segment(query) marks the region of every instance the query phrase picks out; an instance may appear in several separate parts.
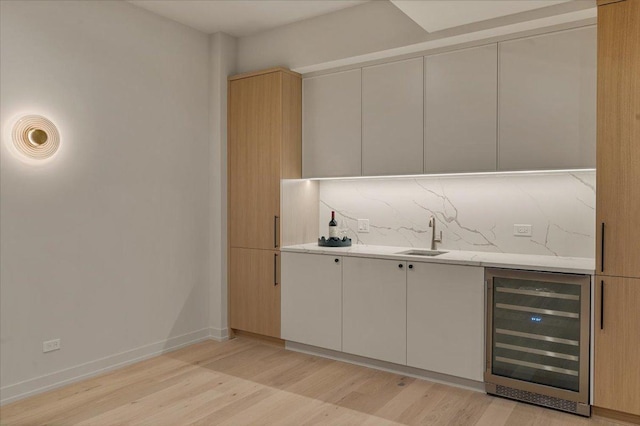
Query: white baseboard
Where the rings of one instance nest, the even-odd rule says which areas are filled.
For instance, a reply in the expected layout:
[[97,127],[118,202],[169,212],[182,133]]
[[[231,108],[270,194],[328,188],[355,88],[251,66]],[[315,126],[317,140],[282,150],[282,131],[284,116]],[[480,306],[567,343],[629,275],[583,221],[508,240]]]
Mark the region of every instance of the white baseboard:
[[221,341],[219,342],[229,340],[229,329],[227,328],[222,328],[224,329],[210,327],[209,330],[209,336],[212,340]]
[[221,341],[228,339],[228,333],[226,329],[221,330],[208,328],[203,329],[150,344],[82,364],[28,380],[0,388],[0,405],[2,405],[75,382],[118,368],[175,350],[193,344],[210,339]]
[[473,380],[462,378],[403,365],[373,359],[345,353],[328,349],[287,341],[285,344],[285,349],[336,360],[367,367],[380,370],[412,377],[462,388],[475,391],[484,392],[484,383]]

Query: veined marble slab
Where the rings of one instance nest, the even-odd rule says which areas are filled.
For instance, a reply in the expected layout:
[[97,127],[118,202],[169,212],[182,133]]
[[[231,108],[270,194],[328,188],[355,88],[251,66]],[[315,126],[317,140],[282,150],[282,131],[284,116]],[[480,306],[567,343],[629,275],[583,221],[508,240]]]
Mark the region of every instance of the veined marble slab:
[[[513,253],[569,257],[595,258],[595,170],[566,172],[496,175],[454,176],[380,179],[330,180],[320,182],[319,236],[326,235],[331,210],[336,211],[339,225],[356,244],[429,247],[432,229],[428,227],[429,216],[434,215],[438,231],[443,231],[442,249],[502,253]],[[532,224],[532,237],[523,237],[513,235],[513,224]],[[370,233],[357,233],[357,219],[370,219]]]
[[281,251],[303,253],[388,259],[401,261],[422,262],[504,268],[537,271],[582,274],[593,275],[595,271],[595,259],[591,258],[552,256],[486,252],[438,249],[448,251],[446,253],[433,257],[407,255],[400,252],[418,248],[391,246],[363,245],[354,245],[350,247],[342,248],[321,247],[314,243],[282,247]]

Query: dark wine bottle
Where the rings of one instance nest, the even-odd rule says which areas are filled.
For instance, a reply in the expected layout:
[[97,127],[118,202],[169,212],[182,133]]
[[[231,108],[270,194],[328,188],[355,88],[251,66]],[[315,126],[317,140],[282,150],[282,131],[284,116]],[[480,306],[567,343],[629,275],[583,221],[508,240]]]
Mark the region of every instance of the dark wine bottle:
[[339,239],[338,225],[336,220],[335,217],[335,211],[331,211],[331,219],[329,223],[329,238],[334,238]]

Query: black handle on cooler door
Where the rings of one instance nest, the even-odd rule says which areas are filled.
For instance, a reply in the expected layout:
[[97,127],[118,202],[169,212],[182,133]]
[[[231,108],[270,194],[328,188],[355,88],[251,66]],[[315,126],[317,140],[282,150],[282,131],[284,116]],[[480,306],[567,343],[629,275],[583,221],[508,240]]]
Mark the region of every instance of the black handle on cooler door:
[[605,281],[601,280],[600,291],[600,329],[603,330],[604,326],[604,282]]
[[604,272],[605,248],[605,224],[603,221],[601,224],[601,260],[600,258],[601,264],[601,272]]
[[279,237],[278,226],[279,216],[275,215],[274,218],[274,248],[279,248]]
[[277,286],[278,284],[277,272],[278,254],[276,253],[274,253],[274,286]]

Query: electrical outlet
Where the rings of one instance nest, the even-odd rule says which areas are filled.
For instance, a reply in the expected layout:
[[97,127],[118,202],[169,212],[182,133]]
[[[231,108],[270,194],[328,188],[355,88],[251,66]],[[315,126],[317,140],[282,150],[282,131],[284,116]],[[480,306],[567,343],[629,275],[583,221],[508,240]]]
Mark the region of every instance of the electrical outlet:
[[532,235],[532,225],[526,224],[514,224],[514,228],[513,233],[514,236],[522,236],[531,237]]
[[45,353],[61,349],[61,340],[59,339],[54,339],[56,340],[52,340],[43,342],[43,353]]
[[358,232],[361,233],[368,233],[369,231],[369,219],[358,219],[357,222],[358,228]]

